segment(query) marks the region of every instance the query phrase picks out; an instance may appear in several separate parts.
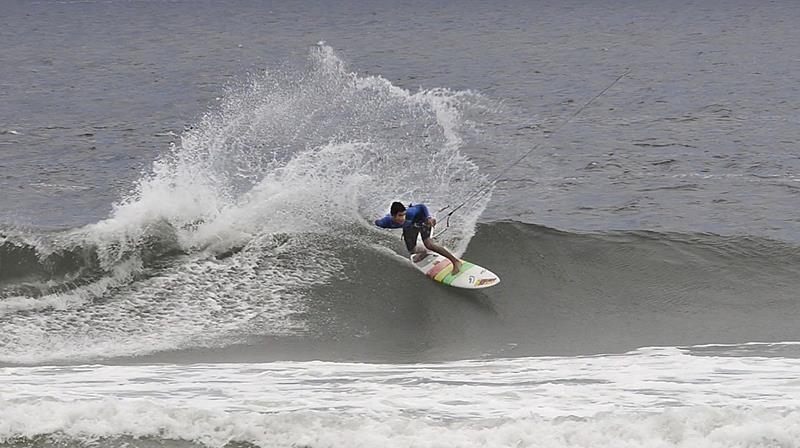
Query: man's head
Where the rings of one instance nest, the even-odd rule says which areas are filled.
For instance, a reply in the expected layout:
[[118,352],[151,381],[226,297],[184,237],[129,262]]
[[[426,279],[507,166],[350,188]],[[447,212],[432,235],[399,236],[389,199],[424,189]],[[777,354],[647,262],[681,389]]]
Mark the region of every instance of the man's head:
[[406,208],[402,203],[398,202],[393,202],[391,205],[390,212],[392,219],[396,224],[400,224],[404,223],[406,216]]

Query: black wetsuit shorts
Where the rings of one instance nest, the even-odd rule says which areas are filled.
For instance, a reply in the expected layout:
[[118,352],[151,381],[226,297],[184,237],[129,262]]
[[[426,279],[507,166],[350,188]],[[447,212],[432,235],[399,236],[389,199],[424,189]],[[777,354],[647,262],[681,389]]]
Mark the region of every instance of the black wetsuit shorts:
[[418,235],[421,235],[423,241],[431,237],[431,228],[427,226],[422,223],[414,223],[413,226],[403,228],[403,238],[405,242],[407,248],[410,253],[412,253],[417,243]]

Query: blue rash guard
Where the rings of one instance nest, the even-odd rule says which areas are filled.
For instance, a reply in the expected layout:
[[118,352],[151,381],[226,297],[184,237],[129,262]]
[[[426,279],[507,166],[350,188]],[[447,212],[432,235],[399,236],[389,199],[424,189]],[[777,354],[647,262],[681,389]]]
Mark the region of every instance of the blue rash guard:
[[424,204],[417,204],[406,207],[406,218],[403,224],[400,225],[395,223],[392,219],[391,214],[388,214],[382,218],[375,221],[376,226],[384,228],[402,228],[407,229],[413,227],[421,227],[423,223],[425,223],[430,216],[427,206]]
[[415,253],[418,236],[422,234],[423,243],[431,237],[431,228],[425,225],[430,215],[428,208],[423,204],[411,205],[406,209],[406,216],[405,221],[401,224],[396,224],[393,220],[391,214],[388,214],[382,218],[375,221],[376,226],[384,228],[403,228],[403,239],[409,252]]

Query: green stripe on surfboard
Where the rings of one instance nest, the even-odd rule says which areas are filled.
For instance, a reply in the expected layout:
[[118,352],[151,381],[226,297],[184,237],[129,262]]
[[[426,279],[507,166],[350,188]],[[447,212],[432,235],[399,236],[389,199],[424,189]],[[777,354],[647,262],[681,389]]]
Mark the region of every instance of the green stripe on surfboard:
[[469,269],[475,266],[474,264],[467,261],[463,261],[460,269],[458,273],[454,275],[450,274],[446,275],[442,280],[442,283],[449,285],[457,278]]

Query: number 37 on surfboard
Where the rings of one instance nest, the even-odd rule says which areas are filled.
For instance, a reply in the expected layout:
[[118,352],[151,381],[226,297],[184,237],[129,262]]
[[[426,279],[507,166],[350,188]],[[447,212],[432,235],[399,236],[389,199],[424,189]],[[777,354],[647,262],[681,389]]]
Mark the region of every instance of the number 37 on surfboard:
[[[408,250],[411,254],[410,259],[414,266],[433,280],[450,286],[469,289],[479,289],[495,285],[500,282],[499,277],[490,271],[473,263],[457,258],[445,248],[435,243],[431,236],[431,230],[436,224],[436,220],[430,214],[426,204],[410,205],[406,208],[401,202],[393,202],[389,214],[375,221],[375,225],[382,228],[402,228],[404,241]],[[416,242],[421,235],[424,247],[419,247]]]

